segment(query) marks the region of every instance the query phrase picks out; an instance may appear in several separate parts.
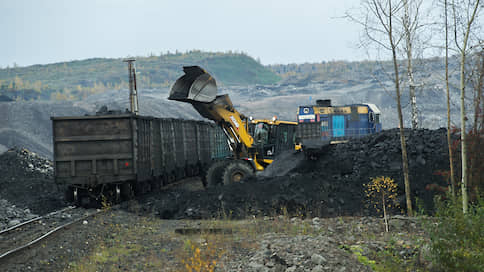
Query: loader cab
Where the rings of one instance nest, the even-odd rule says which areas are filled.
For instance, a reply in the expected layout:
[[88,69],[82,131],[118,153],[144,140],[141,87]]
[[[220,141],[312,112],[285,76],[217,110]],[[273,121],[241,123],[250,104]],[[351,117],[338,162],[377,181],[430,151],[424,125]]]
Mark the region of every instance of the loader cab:
[[262,154],[264,159],[272,159],[284,150],[293,150],[295,146],[296,129],[297,123],[295,122],[280,121],[272,119],[274,120],[251,120],[249,124],[249,132],[254,140],[254,145],[257,149],[259,154]]
[[259,145],[267,145],[269,142],[269,132],[271,128],[270,128],[268,124],[264,123],[259,123],[255,125],[253,136],[254,139],[256,144]]

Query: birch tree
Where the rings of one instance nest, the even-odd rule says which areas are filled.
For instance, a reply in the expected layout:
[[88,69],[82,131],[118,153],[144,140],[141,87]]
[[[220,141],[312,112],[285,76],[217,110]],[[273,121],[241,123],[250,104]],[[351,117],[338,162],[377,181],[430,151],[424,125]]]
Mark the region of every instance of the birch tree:
[[450,171],[449,176],[450,174],[451,190],[452,195],[455,199],[456,193],[456,187],[454,166],[453,157],[452,143],[451,134],[451,127],[450,104],[450,94],[448,61],[449,57],[449,46],[448,41],[449,43],[448,30],[449,26],[448,25],[448,0],[444,0],[444,13],[445,41],[445,76],[446,92],[447,98],[446,96],[447,108],[447,136],[449,159]]
[[403,173],[404,179],[407,213],[411,217],[413,214],[410,186],[408,161],[404,131],[404,126],[401,102],[401,87],[399,65],[397,59],[397,52],[401,42],[405,37],[404,31],[401,30],[403,22],[398,20],[403,17],[402,12],[404,8],[404,2],[395,0],[363,0],[361,6],[361,19],[357,16],[347,13],[347,16],[353,21],[359,23],[363,27],[366,38],[374,45],[378,48],[390,53],[393,65],[393,72],[392,79],[395,89],[400,133]]
[[422,2],[421,0],[403,0],[404,11],[403,15],[402,24],[404,32],[405,40],[404,50],[406,54],[407,62],[407,73],[409,92],[410,101],[411,109],[411,119],[412,129],[418,128],[418,113],[416,97],[416,88],[417,86],[414,80],[413,61],[414,43],[418,35],[418,31],[421,25],[419,24],[420,10]]
[[[480,4],[480,0],[475,0],[475,2],[471,0],[458,0],[452,2],[454,37],[454,42],[460,56],[460,74],[459,72],[460,82],[459,86],[460,92],[460,103],[461,111],[460,109],[461,125],[461,152],[462,170],[461,187],[462,195],[463,213],[467,213],[468,209],[468,195],[467,186],[468,182],[467,167],[467,154],[466,131],[466,119],[465,98],[466,76],[465,69],[466,59],[469,48],[469,39],[473,29],[473,24],[479,11],[483,8]],[[459,8],[463,7],[463,10],[458,10],[457,5]]]

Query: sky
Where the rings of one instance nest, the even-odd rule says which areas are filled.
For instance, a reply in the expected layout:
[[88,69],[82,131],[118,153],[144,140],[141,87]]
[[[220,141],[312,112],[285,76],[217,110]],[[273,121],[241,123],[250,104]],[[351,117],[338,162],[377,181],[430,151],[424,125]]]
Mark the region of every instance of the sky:
[[142,0],[84,0],[80,1],[62,0],[0,0],[0,27],[3,38],[0,43],[0,67],[17,65],[24,66],[84,59],[98,57],[116,58],[130,56],[146,56],[152,53],[156,55],[162,53],[196,49],[210,52],[242,51],[259,60],[264,64],[316,62],[336,60],[357,60],[368,59],[363,51],[357,47],[361,28],[343,18],[345,11],[358,5],[358,0],[234,0],[174,1],[160,0],[156,1]]

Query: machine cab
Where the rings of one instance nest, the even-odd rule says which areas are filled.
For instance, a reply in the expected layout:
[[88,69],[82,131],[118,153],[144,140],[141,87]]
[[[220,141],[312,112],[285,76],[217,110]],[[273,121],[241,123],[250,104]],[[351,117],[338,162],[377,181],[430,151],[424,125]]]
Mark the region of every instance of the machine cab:
[[249,132],[254,140],[254,145],[257,149],[259,154],[263,154],[264,159],[272,159],[282,151],[294,149],[295,145],[295,141],[297,124],[296,122],[279,121],[275,118],[272,120],[253,120],[249,122]]

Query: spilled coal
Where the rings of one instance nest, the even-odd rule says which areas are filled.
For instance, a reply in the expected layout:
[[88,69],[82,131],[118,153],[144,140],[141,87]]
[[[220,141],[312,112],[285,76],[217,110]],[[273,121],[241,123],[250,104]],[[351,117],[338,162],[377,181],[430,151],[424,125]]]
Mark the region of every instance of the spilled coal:
[[[403,177],[401,166],[400,138],[398,129],[392,129],[370,136],[334,145],[328,145],[302,153],[286,153],[263,173],[242,183],[202,190],[187,189],[182,186],[140,197],[143,207],[163,218],[215,218],[220,217],[243,218],[255,216],[269,216],[286,213],[290,215],[317,216],[362,215],[375,214],[367,204],[363,184],[368,183],[371,177],[384,176],[393,178],[398,183],[398,200],[401,207],[405,208]],[[52,162],[24,149],[9,149],[0,155],[0,201],[0,205],[7,210],[28,210],[36,214],[43,214],[66,205],[63,200],[64,190],[56,186],[53,179]],[[443,177],[435,173],[449,168],[447,150],[446,129],[432,130],[421,129],[419,130],[406,130],[407,147],[409,159],[411,189],[414,202],[417,198],[426,211],[431,211],[433,195],[441,193],[447,184]],[[12,220],[23,215],[11,217]],[[394,213],[402,212],[396,209]]]
[[54,182],[53,175],[53,166],[51,161],[25,149],[18,148],[14,148],[6,151],[0,155],[0,215],[3,209],[14,210],[19,208],[31,211],[36,214],[44,214],[66,205],[63,200],[63,190],[57,187]]
[[[391,129],[377,134],[343,143],[324,146],[318,149],[312,149],[311,153],[287,155],[281,160],[275,162],[274,169],[292,169],[282,176],[277,176],[278,171],[272,171],[273,175],[258,176],[239,184],[196,191],[177,189],[166,191],[149,199],[150,211],[156,213],[162,218],[215,218],[219,217],[242,218],[257,216],[270,216],[286,213],[291,216],[316,216],[321,217],[351,215],[365,215],[374,214],[372,208],[368,206],[363,184],[368,183],[371,177],[384,176],[393,178],[398,186],[398,201],[402,209],[394,210],[393,213],[401,213],[405,206],[400,137],[398,129]],[[446,134],[446,129],[433,130],[422,129],[418,130],[406,130],[407,151],[409,159],[410,179],[413,200],[418,199],[421,207],[428,211],[432,211],[432,199],[435,194],[440,194],[447,184],[436,172],[449,168],[448,161]]]

